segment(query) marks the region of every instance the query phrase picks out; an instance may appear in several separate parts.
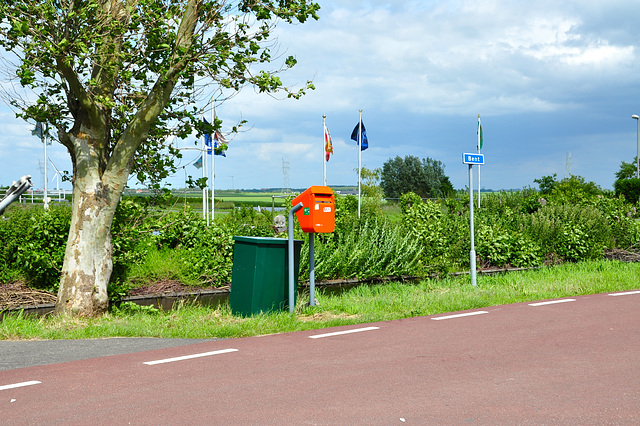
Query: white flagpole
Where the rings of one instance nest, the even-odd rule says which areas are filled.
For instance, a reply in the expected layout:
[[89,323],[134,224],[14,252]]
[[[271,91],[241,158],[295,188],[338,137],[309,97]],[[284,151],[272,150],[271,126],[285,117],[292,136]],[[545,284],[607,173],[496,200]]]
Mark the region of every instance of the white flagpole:
[[323,115],[323,156],[322,160],[323,164],[323,178],[324,186],[328,185],[327,184],[326,169],[326,162],[327,164],[326,157],[327,153],[326,150],[327,138],[326,119],[326,115]]
[[[480,154],[481,146],[480,148],[481,138],[481,125],[480,114],[478,114],[478,126],[477,133],[478,133],[477,137],[478,139],[477,144],[477,148],[478,154]],[[481,167],[482,166],[478,165],[478,209],[480,208],[481,190],[480,175],[480,171]]]
[[358,219],[361,215],[361,157],[362,147],[361,149],[362,141],[362,110],[359,110],[359,119],[358,142]]
[[[212,134],[212,144],[211,167],[211,219],[212,224],[215,218],[215,201],[214,197],[215,189],[215,159],[216,135],[215,128]],[[215,120],[216,116],[215,111],[215,100],[216,99],[212,98],[212,122],[211,124],[215,126]]]
[[[206,178],[207,163],[206,158],[207,154],[206,137],[206,133],[203,133],[202,158],[203,163],[202,166],[202,179]],[[207,221],[208,226],[208,202],[207,187],[205,186],[202,190],[202,209],[203,219]]]
[[[41,139],[44,145],[44,196],[43,200],[44,204],[44,210],[48,210],[49,207],[48,202],[48,182],[47,159],[47,134],[44,123],[41,128],[42,135]],[[46,129],[48,130],[48,125],[46,125]]]

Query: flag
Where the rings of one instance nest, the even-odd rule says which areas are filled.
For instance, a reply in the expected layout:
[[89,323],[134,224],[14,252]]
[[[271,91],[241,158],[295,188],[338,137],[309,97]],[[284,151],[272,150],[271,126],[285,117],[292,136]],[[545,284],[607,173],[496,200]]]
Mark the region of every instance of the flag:
[[193,164],[196,168],[201,169],[203,165],[203,160],[202,153],[199,157]]
[[[219,130],[214,130],[213,135],[210,133],[205,133],[204,136],[205,144],[208,148],[207,149],[207,154],[212,155],[212,149],[215,153],[215,155],[221,155],[226,157],[227,142],[225,138]],[[209,124],[209,122],[203,117],[204,124]]]
[[481,124],[480,119],[478,119],[478,132],[477,130],[478,136],[478,150],[481,150],[483,147],[483,132]]
[[[44,125],[42,122],[37,122],[35,128],[31,131],[32,135],[36,136],[39,138],[44,142],[45,138],[45,134]],[[52,142],[50,138],[48,139],[46,143],[48,146],[52,146]]]
[[324,131],[325,147],[326,161],[328,162],[330,158],[330,155],[333,154],[333,150],[331,137],[328,129],[325,125],[324,127]]
[[[204,136],[204,141],[207,148],[207,154],[211,155],[212,153],[212,148],[213,144],[212,135],[209,133],[205,133]],[[203,116],[203,122],[208,125],[209,123]]]
[[221,155],[225,157],[226,157],[226,151],[227,145],[225,137],[223,136],[219,130],[214,130],[214,149],[215,155]]
[[355,127],[351,135],[351,139],[357,142],[358,142],[359,125],[360,126],[361,124],[362,128],[361,151],[366,150],[368,147],[368,141],[365,128],[364,123],[360,122]]
[[32,135],[36,136],[41,139],[43,138],[43,126],[41,122],[37,122],[36,125],[36,127],[31,131]]

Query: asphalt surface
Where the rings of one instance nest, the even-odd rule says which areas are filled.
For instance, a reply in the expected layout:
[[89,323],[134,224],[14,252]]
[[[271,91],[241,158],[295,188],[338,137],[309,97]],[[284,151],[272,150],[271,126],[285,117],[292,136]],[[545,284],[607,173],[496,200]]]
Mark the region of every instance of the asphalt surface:
[[0,371],[36,366],[68,362],[92,358],[169,348],[208,341],[213,339],[169,339],[147,338],[109,338],[107,339],[66,340],[9,341],[0,341]]
[[499,306],[436,316],[248,338],[209,341],[174,347],[0,371],[0,416],[3,424],[410,424],[640,424],[640,292],[626,292],[622,295],[593,295],[553,301]]

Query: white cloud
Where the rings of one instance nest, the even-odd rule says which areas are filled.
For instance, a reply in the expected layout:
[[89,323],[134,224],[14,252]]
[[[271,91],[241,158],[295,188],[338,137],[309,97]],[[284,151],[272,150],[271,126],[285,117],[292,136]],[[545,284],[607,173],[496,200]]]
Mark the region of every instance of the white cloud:
[[[538,0],[526,1],[503,0],[359,1],[322,2],[321,20],[294,26],[279,25],[277,33],[283,55],[296,55],[298,65],[281,76],[286,85],[300,86],[313,77],[316,88],[299,101],[276,100],[248,89],[218,108],[225,127],[247,118],[249,132],[238,135],[231,143],[227,158],[216,162],[221,177],[235,175],[235,187],[264,187],[282,184],[282,158],[291,162],[291,181],[303,185],[317,184],[322,165],[317,158],[322,132],[322,114],[326,114],[337,152],[329,164],[334,183],[352,183],[355,153],[349,137],[359,109],[363,109],[371,146],[363,158],[368,167],[379,167],[389,157],[408,154],[450,161],[447,168],[456,187],[465,186],[465,171],[457,164],[460,151],[474,147],[476,114],[487,116],[485,148],[490,159],[482,174],[487,187],[506,188],[532,185],[532,179],[562,166],[567,151],[573,150],[574,169],[597,173],[586,178],[609,186],[617,163],[631,158],[606,158],[602,156],[635,155],[635,130],[630,119],[640,94],[640,88],[629,76],[637,74],[640,12],[619,0]],[[7,130],[0,138],[0,154],[8,152],[9,144],[37,149],[37,140],[30,137],[30,127],[4,114],[0,114],[0,126]],[[519,162],[523,152],[535,146],[555,152],[531,153],[526,162]],[[584,166],[589,161],[606,165],[601,168]],[[613,147],[604,153],[597,148],[609,144]],[[573,142],[581,141],[578,154]]]

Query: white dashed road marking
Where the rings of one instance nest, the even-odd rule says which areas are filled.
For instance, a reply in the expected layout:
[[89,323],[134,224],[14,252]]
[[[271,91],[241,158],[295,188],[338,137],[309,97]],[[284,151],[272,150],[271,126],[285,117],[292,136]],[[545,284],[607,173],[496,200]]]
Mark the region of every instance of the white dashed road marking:
[[186,360],[203,357],[216,355],[239,351],[236,349],[225,349],[221,350],[203,353],[189,355],[171,358],[153,361],[145,362],[142,364],[149,365],[154,365],[173,362]]
[[610,296],[622,296],[631,295],[640,294],[640,291],[631,291],[627,292],[617,293],[607,294]]
[[475,311],[473,312],[465,313],[436,317],[430,318],[433,320],[442,320],[451,319],[470,316],[485,314],[490,313],[487,311]]
[[574,302],[577,300],[575,299],[562,299],[558,300],[554,300],[550,301],[533,303],[529,304],[529,306],[533,306],[534,307],[546,305],[563,303],[570,302]]
[[0,392],[1,390],[5,390],[12,389],[22,387],[33,385],[42,383],[39,381],[26,381],[28,382],[24,382],[6,385],[0,386]]
[[340,335],[354,333],[379,329],[379,327],[368,327],[364,328],[354,329],[344,331],[328,333],[316,335],[309,336],[309,338],[315,339]]

